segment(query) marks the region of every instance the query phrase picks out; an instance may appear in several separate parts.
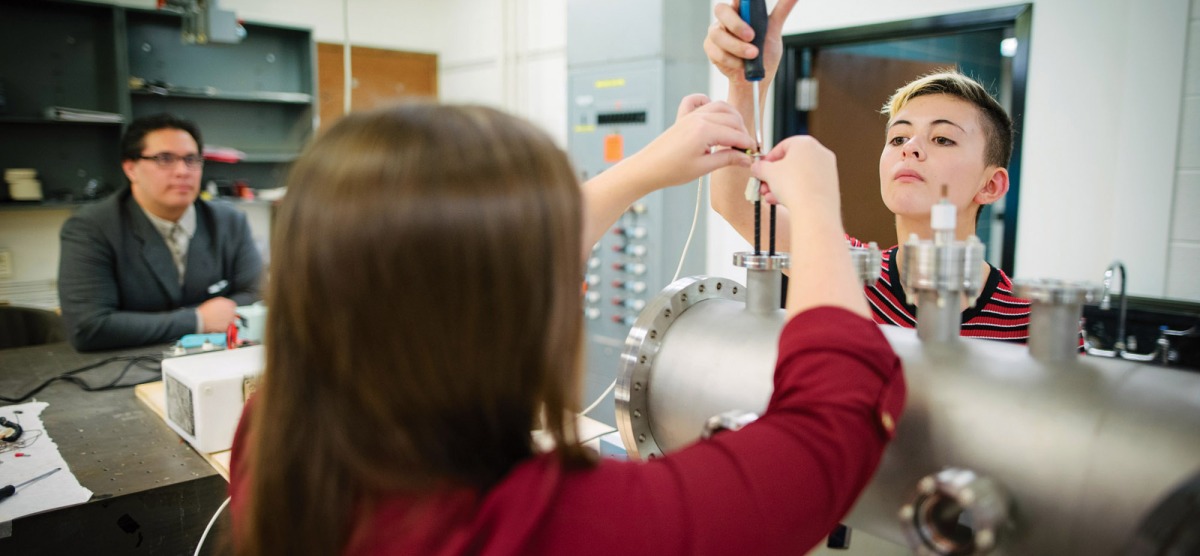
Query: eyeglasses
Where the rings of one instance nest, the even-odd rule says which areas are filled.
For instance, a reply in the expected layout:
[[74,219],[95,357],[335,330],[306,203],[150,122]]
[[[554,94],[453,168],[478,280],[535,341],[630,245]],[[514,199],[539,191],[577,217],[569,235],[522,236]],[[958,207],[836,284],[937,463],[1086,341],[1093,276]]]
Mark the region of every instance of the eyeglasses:
[[173,153],[165,152],[150,156],[139,156],[138,158],[142,160],[152,160],[161,168],[171,168],[178,162],[182,160],[188,169],[198,169],[203,166],[204,160],[202,156],[194,155],[179,156]]

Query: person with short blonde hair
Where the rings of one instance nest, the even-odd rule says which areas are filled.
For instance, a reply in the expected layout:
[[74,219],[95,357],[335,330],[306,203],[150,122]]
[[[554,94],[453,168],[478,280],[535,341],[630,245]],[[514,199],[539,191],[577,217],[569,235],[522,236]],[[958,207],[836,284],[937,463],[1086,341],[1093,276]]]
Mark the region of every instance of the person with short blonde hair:
[[1003,108],[980,83],[956,70],[948,69],[922,76],[897,89],[884,105],[880,112],[889,118],[898,113],[911,101],[924,95],[947,95],[967,101],[979,110],[986,140],[984,155],[986,164],[1000,168],[1007,168],[1010,162],[1014,140],[1014,126],[1011,118]]
[[[880,111],[888,117],[879,165],[880,192],[883,202],[895,216],[896,237],[903,243],[914,234],[921,239],[932,240],[931,207],[945,195],[956,208],[956,239],[964,240],[975,233],[981,208],[1002,199],[1009,190],[1008,166],[1013,148],[1013,126],[1011,118],[981,84],[954,69],[922,76],[897,89]],[[962,301],[961,336],[1024,343],[1028,340],[1029,300],[1014,296],[1012,281],[1002,270],[983,262],[983,290],[973,302]],[[743,62],[758,54],[751,41],[753,29],[740,18],[735,5],[720,3],[715,7],[716,22],[710,27],[703,47],[710,60],[729,80],[729,102],[738,108],[747,122],[752,122],[752,86],[744,79]],[[876,323],[915,328],[918,316],[916,304],[910,301],[901,279],[902,243],[885,250],[878,280],[864,288]],[[710,205],[744,238],[753,243],[755,231],[752,205],[745,200],[744,191],[749,175],[744,169],[726,168],[713,173]],[[772,81],[782,54],[782,25],[797,0],[780,0],[770,14],[763,50],[766,83]],[[777,213],[778,250],[794,250],[787,231],[793,221],[785,208]],[[862,246],[864,242],[848,237],[852,245]]]

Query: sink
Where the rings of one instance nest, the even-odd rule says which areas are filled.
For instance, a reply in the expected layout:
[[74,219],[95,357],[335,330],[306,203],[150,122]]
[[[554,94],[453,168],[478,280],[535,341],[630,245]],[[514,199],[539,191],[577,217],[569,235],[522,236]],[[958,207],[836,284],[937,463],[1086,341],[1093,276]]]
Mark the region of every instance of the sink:
[[[1190,330],[1192,334],[1169,334],[1165,337],[1169,343],[1167,366],[1178,367],[1200,372],[1200,303],[1130,296],[1127,304],[1126,333],[1126,350],[1135,354],[1149,354],[1155,351],[1164,326],[1170,331],[1182,332]],[[1115,304],[1111,310],[1101,310],[1098,304],[1085,305],[1083,309],[1085,334],[1091,347],[1111,350],[1115,344],[1118,327],[1118,311]],[[1152,363],[1163,365],[1164,361],[1160,354]]]

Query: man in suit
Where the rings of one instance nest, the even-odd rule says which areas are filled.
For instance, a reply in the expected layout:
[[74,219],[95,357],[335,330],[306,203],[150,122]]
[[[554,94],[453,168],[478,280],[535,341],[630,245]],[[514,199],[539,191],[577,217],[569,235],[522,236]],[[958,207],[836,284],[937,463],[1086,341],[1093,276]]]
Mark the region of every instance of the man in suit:
[[261,258],[254,244],[245,215],[230,206],[198,200],[203,163],[201,135],[194,123],[164,113],[137,119],[128,127],[121,143],[122,168],[131,186],[75,213],[61,229],[61,252],[58,287],[69,342],[80,351],[111,349],[169,342],[189,333],[222,332],[235,320],[235,306],[252,303],[260,297]]

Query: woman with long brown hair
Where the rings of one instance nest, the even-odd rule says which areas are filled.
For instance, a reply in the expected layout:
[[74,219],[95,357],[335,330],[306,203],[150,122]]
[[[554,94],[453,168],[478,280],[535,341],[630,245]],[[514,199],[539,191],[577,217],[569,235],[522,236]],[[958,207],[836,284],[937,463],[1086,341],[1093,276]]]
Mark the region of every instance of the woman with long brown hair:
[[[275,225],[266,340],[266,368],[257,395],[247,407],[235,441],[232,483],[234,543],[237,554],[349,554],[730,553],[796,553],[828,533],[866,483],[890,433],[878,427],[877,400],[904,398],[897,360],[872,323],[852,277],[837,214],[836,174],[807,142],[789,153],[785,143],[755,169],[764,172],[802,160],[820,170],[806,185],[793,168],[773,196],[807,198],[794,211],[814,215],[792,233],[809,234],[800,255],[832,269],[821,275],[793,277],[790,312],[828,304],[794,319],[785,331],[775,396],[760,422],[650,463],[596,462],[579,446],[574,420],[579,405],[582,320],[581,257],[633,201],[659,188],[687,182],[718,167],[752,162],[744,150],[753,145],[737,112],[697,94],[684,100],[677,123],[646,148],[580,187],[564,153],[531,124],[488,108],[416,104],[348,116],[319,138],[293,166]],[[545,429],[556,445],[549,453],[539,452],[529,433]],[[835,329],[794,325],[819,320]]]

